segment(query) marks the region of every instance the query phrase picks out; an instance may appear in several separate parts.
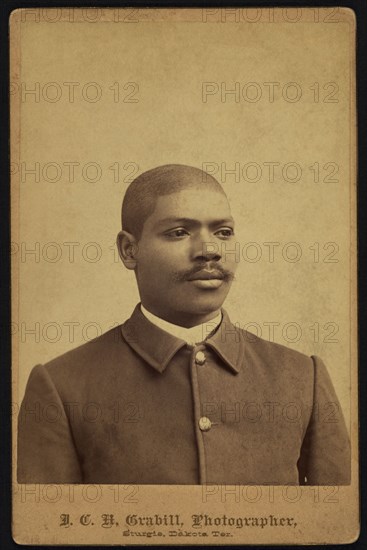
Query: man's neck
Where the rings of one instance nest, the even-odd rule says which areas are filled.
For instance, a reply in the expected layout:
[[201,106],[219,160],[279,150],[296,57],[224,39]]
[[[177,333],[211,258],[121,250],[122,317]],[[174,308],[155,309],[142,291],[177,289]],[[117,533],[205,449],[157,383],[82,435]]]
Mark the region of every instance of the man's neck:
[[213,318],[213,316],[207,321],[195,325],[191,327],[184,327],[161,318],[157,316],[148,310],[141,304],[141,311],[148,320],[163,330],[179,338],[184,340],[191,345],[204,341],[211,333],[215,331],[221,322],[222,318],[222,314],[220,310]]
[[187,314],[184,312],[158,312],[153,310],[153,308],[141,304],[142,307],[152,315],[168,323],[188,329],[201,325],[205,323],[209,323],[221,315],[221,308],[207,314],[194,315],[192,314]]

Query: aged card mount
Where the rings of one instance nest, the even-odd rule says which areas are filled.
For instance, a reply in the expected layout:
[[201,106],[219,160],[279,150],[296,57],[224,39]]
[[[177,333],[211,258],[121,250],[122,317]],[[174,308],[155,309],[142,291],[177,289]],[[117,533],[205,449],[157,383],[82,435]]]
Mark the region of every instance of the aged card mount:
[[[11,123],[13,410],[13,536],[18,544],[140,544],[335,544],[353,542],[359,534],[358,410],[356,291],[356,200],[355,15],[349,8],[237,8],[155,9],[125,8],[34,8],[14,10],[10,19],[11,61]],[[80,415],[88,429],[90,450],[98,448],[98,424],[119,423],[130,438],[123,452],[134,453],[129,463],[142,464],[141,448],[149,468],[164,471],[164,456],[155,465],[149,458],[149,441],[154,451],[183,432],[181,397],[161,399],[162,409],[173,403],[159,429],[141,431],[152,419],[134,386],[120,409],[112,400],[107,420],[97,401],[87,397],[80,403],[54,392],[45,407],[44,396],[57,381],[57,373],[45,383],[44,366],[55,359],[120,326],[130,317],[139,298],[133,274],[123,269],[114,241],[120,228],[121,201],[130,183],[144,171],[170,164],[194,167],[215,178],[226,192],[236,224],[236,240],[226,252],[237,259],[237,275],[224,306],[234,324],[259,338],[301,354],[322,357],[337,398],[315,403],[316,424],[328,430],[343,418],[350,441],[349,476],[316,483],[274,482],[262,477],[238,482],[220,461],[243,448],[243,471],[253,462],[267,462],[273,421],[279,415],[291,440],[303,412],[295,400],[268,399],[257,381],[251,396],[230,399],[217,389],[214,398],[205,403],[207,413],[187,407],[187,415],[203,414],[193,433],[204,441],[197,450],[200,473],[196,482],[175,481],[162,483],[145,472],[121,482],[106,478],[72,481],[19,479],[18,429],[22,422],[29,422],[28,439],[41,423],[49,428],[29,461],[33,469],[56,441],[60,410]],[[218,427],[229,422],[233,424],[222,454],[206,456]],[[32,370],[38,364],[39,393],[33,408],[21,407]],[[218,335],[212,346],[197,351],[195,370],[213,353],[221,361]],[[326,451],[344,452],[331,437],[329,447],[315,457],[315,465],[325,462]],[[242,425],[250,426],[256,438],[237,440]],[[198,395],[206,389],[199,370],[194,382]],[[117,380],[100,377],[98,381],[108,392]],[[111,428],[104,446],[114,448],[116,430]],[[223,470],[223,479],[209,477],[217,467]],[[225,362],[230,363],[231,346],[227,344]],[[111,354],[101,361],[101,373]],[[139,440],[143,431],[151,441]],[[253,340],[243,344],[254,350]],[[136,341],[127,342],[136,350]]]

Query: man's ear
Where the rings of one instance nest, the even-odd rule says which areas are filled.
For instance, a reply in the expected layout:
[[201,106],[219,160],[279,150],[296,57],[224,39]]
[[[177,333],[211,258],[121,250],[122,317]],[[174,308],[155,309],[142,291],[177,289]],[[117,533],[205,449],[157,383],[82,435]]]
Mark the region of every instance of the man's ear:
[[137,264],[136,255],[138,248],[137,242],[134,236],[130,233],[126,231],[122,230],[118,233],[116,242],[120,258],[127,269],[134,270]]

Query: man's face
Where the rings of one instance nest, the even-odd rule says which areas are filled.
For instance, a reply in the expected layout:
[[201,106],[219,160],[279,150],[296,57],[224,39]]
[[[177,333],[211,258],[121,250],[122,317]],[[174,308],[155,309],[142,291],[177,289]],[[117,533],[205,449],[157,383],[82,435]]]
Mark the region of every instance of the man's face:
[[146,221],[138,244],[136,256],[137,264],[135,271],[141,300],[144,306],[154,314],[171,322],[185,326],[190,326],[210,319],[219,310],[229,291],[236,267],[235,256],[232,252],[234,248],[234,224],[226,197],[219,192],[198,187],[159,197],[154,212]]

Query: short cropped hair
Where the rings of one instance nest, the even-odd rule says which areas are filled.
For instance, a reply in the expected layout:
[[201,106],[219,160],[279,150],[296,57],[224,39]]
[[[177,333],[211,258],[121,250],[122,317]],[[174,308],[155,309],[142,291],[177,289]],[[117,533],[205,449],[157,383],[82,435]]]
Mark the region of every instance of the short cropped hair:
[[213,190],[221,193],[226,196],[225,192],[219,182],[212,176],[203,170],[189,166],[177,164],[169,164],[160,166],[147,171],[141,174],[131,182],[125,194],[122,205],[121,215],[122,229],[132,234],[138,240],[140,239],[145,221],[154,212],[158,197],[193,188],[203,188]]

